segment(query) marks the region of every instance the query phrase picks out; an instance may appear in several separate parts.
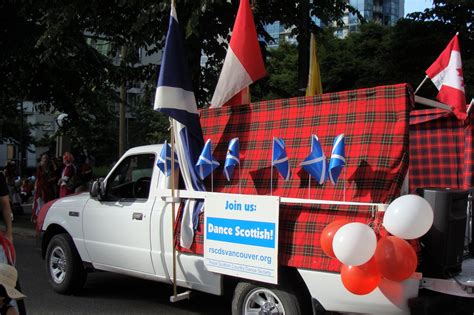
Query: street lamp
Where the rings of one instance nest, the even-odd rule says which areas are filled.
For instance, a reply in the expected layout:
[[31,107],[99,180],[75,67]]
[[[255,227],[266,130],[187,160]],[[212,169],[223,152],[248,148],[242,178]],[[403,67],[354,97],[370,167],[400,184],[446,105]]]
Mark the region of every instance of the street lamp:
[[[56,157],[61,157],[64,152],[69,150],[70,145],[69,140],[68,138],[62,135],[58,135],[57,137],[56,144]],[[59,128],[63,127],[68,117],[68,114],[64,113],[60,113],[56,119],[56,122]]]

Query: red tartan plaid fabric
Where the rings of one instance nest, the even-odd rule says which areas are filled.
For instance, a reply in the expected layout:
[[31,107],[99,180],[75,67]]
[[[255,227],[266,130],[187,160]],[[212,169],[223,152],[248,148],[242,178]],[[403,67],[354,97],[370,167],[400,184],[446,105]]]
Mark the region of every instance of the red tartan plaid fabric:
[[455,188],[466,189],[474,187],[473,170],[474,172],[472,115],[464,121],[459,120],[452,114],[444,110],[436,109],[415,110],[410,113],[410,155],[409,182],[410,192],[420,187],[430,187]]
[[[214,190],[218,192],[270,195],[272,186],[274,196],[346,201],[389,203],[398,196],[408,165],[408,110],[411,103],[409,96],[410,90],[406,84],[401,84],[305,97],[266,101],[245,105],[202,110],[201,119],[205,140],[211,138],[213,145],[213,155],[222,164],[214,173]],[[280,204],[280,219],[279,262],[283,265],[312,269],[339,272],[340,262],[326,256],[320,248],[320,234],[327,224],[339,219],[369,223],[374,220],[368,207],[317,206]],[[345,133],[346,166],[334,187],[329,181],[319,186],[313,179],[308,189],[309,176],[299,165],[310,152],[310,136],[316,133],[329,162],[334,136]],[[284,139],[292,171],[291,179],[285,182],[271,166],[272,137],[280,137]],[[229,141],[236,136],[240,138],[241,169],[236,168],[232,182],[227,182],[222,170]],[[203,232],[198,230],[191,251],[199,254],[203,254]],[[206,180],[207,190],[211,188],[209,176]],[[270,186],[271,171],[273,171],[273,182]],[[200,228],[204,222],[201,216]]]

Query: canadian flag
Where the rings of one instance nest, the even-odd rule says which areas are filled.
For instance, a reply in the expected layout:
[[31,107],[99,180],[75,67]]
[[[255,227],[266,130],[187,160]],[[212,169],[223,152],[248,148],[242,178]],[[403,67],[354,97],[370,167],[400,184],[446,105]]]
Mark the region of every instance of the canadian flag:
[[[255,81],[266,75],[264,64],[259,45],[255,26],[251,9],[248,0],[241,0],[233,29],[232,35],[222,70],[212,99],[210,108],[220,107],[231,99],[235,95]],[[244,101],[244,97],[241,97],[242,101]]]
[[436,98],[440,101],[453,107],[453,111],[457,118],[463,120],[467,117],[466,108],[465,93],[462,66],[460,48],[458,37],[458,34],[456,34],[441,54],[431,66],[426,71],[426,75],[430,78],[437,88],[439,92]]

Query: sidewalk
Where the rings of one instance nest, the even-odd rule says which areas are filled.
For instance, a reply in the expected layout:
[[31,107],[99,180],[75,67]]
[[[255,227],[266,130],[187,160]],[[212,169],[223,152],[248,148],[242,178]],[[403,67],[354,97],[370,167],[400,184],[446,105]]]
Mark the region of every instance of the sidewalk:
[[31,223],[32,203],[26,203],[22,204],[23,210],[23,214],[15,214],[13,222],[13,229],[14,235],[19,235],[29,237],[35,237],[35,225],[32,221]]

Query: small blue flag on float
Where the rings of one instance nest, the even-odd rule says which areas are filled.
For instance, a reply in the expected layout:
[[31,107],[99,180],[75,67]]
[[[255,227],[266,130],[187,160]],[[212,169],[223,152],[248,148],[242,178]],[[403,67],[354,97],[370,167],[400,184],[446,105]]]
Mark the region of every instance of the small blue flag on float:
[[327,170],[327,165],[326,156],[325,156],[318,138],[316,135],[312,135],[311,140],[312,138],[311,152],[301,164],[302,168],[314,178],[319,184],[323,184],[326,178]]
[[[171,166],[172,161],[171,154],[171,146],[165,141],[160,154],[158,158],[157,165],[157,166],[165,175],[166,176],[170,176],[172,171]],[[176,153],[174,153],[174,169],[178,168],[179,164],[178,159]]]
[[332,151],[330,160],[329,165],[329,178],[331,183],[335,185],[342,170],[346,163],[345,158],[345,147],[344,134],[340,134],[334,139]]
[[276,167],[278,171],[285,181],[290,180],[290,167],[285,145],[284,140],[280,138],[274,137],[273,140],[272,164],[272,166]]
[[233,138],[229,143],[224,166],[224,174],[227,179],[227,181],[231,181],[232,176],[236,165],[240,164],[239,151],[239,138]]
[[220,165],[219,163],[212,155],[211,148],[212,150],[212,144],[210,139],[208,139],[201,153],[195,166],[195,169],[198,174],[203,181],[215,168],[216,168]]

